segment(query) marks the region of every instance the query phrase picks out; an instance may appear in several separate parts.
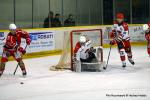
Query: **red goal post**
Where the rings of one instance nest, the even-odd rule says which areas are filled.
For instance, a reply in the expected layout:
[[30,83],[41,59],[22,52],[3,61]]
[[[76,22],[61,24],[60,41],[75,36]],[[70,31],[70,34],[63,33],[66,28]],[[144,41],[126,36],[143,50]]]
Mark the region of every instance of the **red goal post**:
[[[91,34],[94,34],[92,32],[96,31],[100,33],[97,34],[100,34],[95,36],[99,36],[99,42],[98,40],[99,45],[93,45],[95,46],[99,46],[103,47],[103,38],[102,29],[84,29],[86,30],[82,29],[84,30],[74,30],[70,32],[70,36],[71,48],[71,68],[72,72],[74,68],[73,67],[73,63],[74,49],[74,41],[73,43],[74,39],[74,37],[73,39],[75,32],[77,34],[81,34],[83,32],[91,32]],[[103,62],[103,52],[101,52],[101,62]]]

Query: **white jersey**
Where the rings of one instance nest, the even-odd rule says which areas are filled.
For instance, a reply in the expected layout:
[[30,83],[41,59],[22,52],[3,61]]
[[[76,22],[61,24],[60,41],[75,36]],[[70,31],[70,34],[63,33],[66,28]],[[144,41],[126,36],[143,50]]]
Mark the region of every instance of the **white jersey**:
[[115,32],[117,37],[120,36],[121,36],[121,38],[125,40],[129,40],[130,39],[129,35],[128,24],[124,22],[120,25],[118,23],[114,23],[113,28],[114,33]]
[[78,60],[83,59],[87,59],[89,57],[89,53],[88,52],[91,47],[91,41],[88,41],[78,49],[76,53],[76,59]]

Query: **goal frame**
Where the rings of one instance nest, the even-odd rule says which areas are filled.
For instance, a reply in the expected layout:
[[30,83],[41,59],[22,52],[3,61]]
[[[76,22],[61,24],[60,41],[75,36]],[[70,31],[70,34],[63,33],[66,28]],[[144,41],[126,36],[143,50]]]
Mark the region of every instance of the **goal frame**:
[[[80,32],[78,33],[83,32],[89,31],[87,32],[94,31],[99,31],[100,37],[100,42],[99,40],[100,46],[104,47],[103,46],[103,38],[102,29],[84,29],[80,30],[72,30],[70,33],[71,49],[71,70],[74,71],[73,64],[74,48],[73,45],[73,36],[74,32],[76,33]],[[103,50],[101,53],[101,62],[103,62]],[[92,33],[91,32],[91,34],[92,34]]]

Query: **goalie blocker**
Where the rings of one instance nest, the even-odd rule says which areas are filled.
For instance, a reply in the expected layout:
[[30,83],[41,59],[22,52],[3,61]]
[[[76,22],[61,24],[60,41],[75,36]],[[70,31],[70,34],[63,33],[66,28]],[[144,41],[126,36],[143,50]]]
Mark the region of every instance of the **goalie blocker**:
[[90,46],[93,44],[91,44],[91,40],[87,39],[89,38],[85,36],[80,36],[79,41],[78,43],[77,41],[77,43],[74,50],[74,60],[73,67],[76,72],[87,71],[100,71],[102,66],[103,66],[103,63],[101,61],[101,55],[103,51],[102,47],[100,46],[94,47]]

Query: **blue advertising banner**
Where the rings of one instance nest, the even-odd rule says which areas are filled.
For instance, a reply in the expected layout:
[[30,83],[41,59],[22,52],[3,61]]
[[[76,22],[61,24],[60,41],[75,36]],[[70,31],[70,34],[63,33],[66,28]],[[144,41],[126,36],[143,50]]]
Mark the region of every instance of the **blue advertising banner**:
[[[54,32],[31,32],[29,33],[30,35],[31,40],[31,44],[32,45],[28,46],[27,50],[29,53],[34,52],[46,51],[50,50],[54,50],[55,49],[55,45]],[[24,41],[23,43],[25,43]]]

